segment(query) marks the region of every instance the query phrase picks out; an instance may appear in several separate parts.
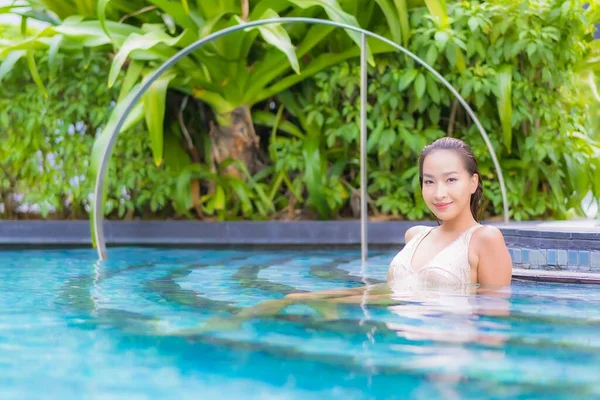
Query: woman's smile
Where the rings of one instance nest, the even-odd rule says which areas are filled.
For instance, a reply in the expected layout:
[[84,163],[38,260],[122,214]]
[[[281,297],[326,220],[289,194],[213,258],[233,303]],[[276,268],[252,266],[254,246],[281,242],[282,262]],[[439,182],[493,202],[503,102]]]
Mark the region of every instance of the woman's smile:
[[434,203],[435,208],[441,211],[445,211],[453,202],[441,202],[437,203]]

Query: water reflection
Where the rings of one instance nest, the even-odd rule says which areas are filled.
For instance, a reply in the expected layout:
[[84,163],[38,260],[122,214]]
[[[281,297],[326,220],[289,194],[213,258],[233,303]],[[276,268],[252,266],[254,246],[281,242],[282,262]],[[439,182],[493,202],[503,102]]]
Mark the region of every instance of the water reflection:
[[[587,384],[594,381],[586,369],[589,365],[600,365],[599,354],[589,351],[600,348],[600,341],[584,322],[587,316],[600,317],[600,296],[581,288],[518,285],[514,294],[510,290],[492,291],[471,287],[454,290],[426,287],[392,287],[370,283],[382,276],[386,265],[359,265],[350,261],[335,267],[307,268],[294,256],[281,254],[282,261],[266,261],[263,255],[236,255],[236,259],[221,261],[220,253],[211,260],[191,260],[187,267],[179,262],[167,263],[93,265],[86,279],[72,281],[64,287],[68,296],[78,295],[72,288],[84,286],[102,323],[109,323],[120,331],[144,337],[150,347],[163,342],[167,347],[160,352],[169,356],[188,354],[198,349],[198,356],[191,368],[196,368],[206,352],[204,345],[235,359],[236,368],[245,369],[250,376],[255,370],[255,355],[267,353],[275,357],[273,363],[295,379],[303,374],[291,367],[292,363],[315,363],[321,371],[328,365],[338,374],[365,378],[365,387],[374,387],[386,376],[421,383],[424,397],[436,390],[433,397],[464,398],[466,382],[511,382],[517,385],[517,393],[534,380],[528,373],[542,362],[547,366],[542,377],[535,373],[535,380],[550,384],[558,377]],[[343,288],[363,281],[363,290],[334,289],[321,298],[285,298],[286,291],[298,280],[308,287],[315,281],[315,288],[337,283]],[[328,276],[328,268],[337,272]]]

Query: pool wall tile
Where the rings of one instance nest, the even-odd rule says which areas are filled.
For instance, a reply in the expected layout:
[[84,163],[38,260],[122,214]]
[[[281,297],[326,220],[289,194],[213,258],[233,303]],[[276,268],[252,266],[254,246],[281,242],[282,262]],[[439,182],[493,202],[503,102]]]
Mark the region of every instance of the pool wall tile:
[[521,264],[522,262],[522,258],[521,249],[514,249],[514,262],[518,264]]
[[528,264],[530,263],[529,256],[529,249],[522,249],[521,252],[522,263],[524,264]]
[[575,266],[579,265],[579,262],[578,251],[574,250],[569,250],[567,251],[568,265],[571,266]]
[[589,267],[590,265],[590,252],[588,251],[579,251],[579,264],[580,266]]
[[529,255],[530,260],[530,264],[533,266],[539,266],[544,264],[544,259],[541,255],[540,251],[538,250],[530,250],[530,257]]
[[558,265],[562,266],[566,266],[567,264],[567,251],[565,250],[558,250]]
[[546,266],[547,264],[547,260],[546,249],[538,249],[537,252],[537,258],[538,260],[537,265],[542,266]]
[[557,250],[555,249],[550,249],[548,250],[547,251],[547,265],[551,265],[553,266],[558,265],[557,252]]
[[539,251],[531,249],[533,250],[529,250],[529,262],[532,267],[535,267],[539,265],[538,263],[539,262],[538,257],[538,252]]
[[591,253],[591,267],[594,268],[600,268],[600,252],[595,251]]

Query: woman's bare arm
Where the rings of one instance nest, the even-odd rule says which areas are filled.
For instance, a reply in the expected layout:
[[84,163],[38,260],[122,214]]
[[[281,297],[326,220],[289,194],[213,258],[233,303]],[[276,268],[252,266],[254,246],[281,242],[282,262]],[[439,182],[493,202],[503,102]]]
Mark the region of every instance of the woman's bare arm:
[[498,228],[491,226],[485,226],[476,230],[473,236],[473,244],[477,250],[478,259],[477,272],[478,283],[484,288],[501,288],[509,285],[512,277],[512,261],[501,232]]

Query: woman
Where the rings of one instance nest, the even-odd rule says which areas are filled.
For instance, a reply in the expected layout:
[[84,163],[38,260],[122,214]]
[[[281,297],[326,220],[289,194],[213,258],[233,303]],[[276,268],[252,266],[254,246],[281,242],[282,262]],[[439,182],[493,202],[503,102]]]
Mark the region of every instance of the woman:
[[388,272],[388,283],[393,286],[407,279],[415,280],[426,285],[454,287],[475,284],[485,287],[503,287],[510,283],[512,272],[512,262],[500,230],[492,226],[483,226],[478,223],[478,211],[483,192],[478,166],[471,149],[463,141],[453,138],[442,138],[425,147],[419,161],[419,176],[423,197],[428,207],[442,225],[435,228],[416,226],[408,230],[405,235],[407,245],[391,262]]
[[[477,163],[470,147],[459,139],[446,137],[437,140],[424,148],[419,159],[419,177],[423,197],[427,206],[438,220],[438,227],[414,226],[405,233],[405,246],[394,258],[388,267],[387,281],[390,289],[395,292],[418,288],[463,290],[476,285],[480,288],[494,290],[509,286],[512,274],[512,262],[501,231],[495,227],[479,225],[478,215],[483,190]],[[307,299],[343,297],[351,303],[353,295],[362,294],[367,288],[361,288],[337,290],[287,295],[291,299]]]
[[449,293],[466,294],[476,287],[478,292],[487,291],[504,296],[498,289],[507,287],[511,282],[512,262],[500,230],[492,226],[481,226],[477,220],[483,191],[478,166],[472,151],[466,143],[456,138],[442,138],[425,147],[419,159],[419,175],[423,198],[428,207],[438,220],[438,227],[414,226],[405,233],[406,246],[395,256],[388,267],[387,284],[364,286],[359,288],[288,294],[284,299],[267,301],[241,311],[234,318],[246,319],[251,317],[275,315],[290,305],[300,302],[310,306],[325,318],[337,318],[335,303],[352,303],[390,305],[406,300],[413,301],[418,299],[433,304],[456,307],[468,306],[469,298],[453,296]]

